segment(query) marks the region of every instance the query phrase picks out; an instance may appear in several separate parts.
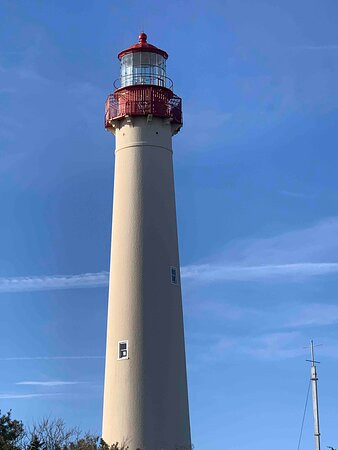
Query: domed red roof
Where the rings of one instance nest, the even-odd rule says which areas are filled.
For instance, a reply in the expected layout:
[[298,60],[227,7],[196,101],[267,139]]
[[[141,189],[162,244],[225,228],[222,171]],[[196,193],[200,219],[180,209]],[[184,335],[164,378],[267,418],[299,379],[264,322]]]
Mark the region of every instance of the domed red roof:
[[120,59],[125,55],[132,52],[149,52],[156,53],[161,55],[166,59],[168,58],[168,54],[166,52],[147,42],[147,36],[143,31],[139,36],[139,42],[122,51],[118,54],[118,58]]

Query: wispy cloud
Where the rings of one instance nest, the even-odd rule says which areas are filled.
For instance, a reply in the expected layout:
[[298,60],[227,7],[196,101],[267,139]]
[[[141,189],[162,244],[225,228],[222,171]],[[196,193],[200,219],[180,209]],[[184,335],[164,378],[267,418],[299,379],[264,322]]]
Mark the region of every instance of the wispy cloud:
[[[274,279],[289,276],[294,280],[304,277],[317,276],[338,273],[338,263],[305,263],[283,264],[257,265],[230,265],[226,263],[224,264],[209,264],[193,265],[182,267],[181,272],[182,279],[206,283],[224,281],[240,281],[251,280]],[[0,278],[0,293],[7,293],[69,289],[108,287],[109,274],[105,272],[94,273],[73,275],[63,275],[31,277]]]
[[[220,136],[220,132],[228,122],[230,122],[233,116],[232,112],[226,112],[218,110],[204,110],[199,103],[191,106],[185,112],[185,120],[186,126],[185,134],[188,136],[189,142],[194,143],[194,149],[205,146],[205,144],[210,142],[210,135],[212,134],[215,140]],[[196,128],[194,124],[202,121],[205,122],[204,117],[213,117],[213,120],[207,122],[205,127]]]
[[285,190],[281,190],[283,191],[280,191],[280,194],[290,197],[299,198],[311,198],[314,196],[312,195],[306,194],[301,192],[297,192]]
[[[258,359],[273,360],[283,360],[293,358],[304,357],[304,359],[309,356],[310,348],[308,337],[298,331],[293,331],[289,332],[274,332],[260,335],[255,338],[250,340],[243,340],[240,346],[239,351]],[[333,358],[338,358],[338,344],[337,340],[325,338],[322,346],[320,352],[322,356]]]
[[249,239],[233,241],[226,245],[222,253],[204,264],[194,264],[182,268],[182,279],[204,282],[257,280],[274,280],[282,278],[294,281],[302,278],[334,274],[338,274],[338,217],[333,217],[322,221],[312,226],[284,233],[268,238]]
[[[261,335],[251,341],[251,346],[249,342],[241,347],[241,351],[255,358],[265,360],[281,360],[304,357],[304,359],[310,356],[310,347],[308,337],[297,331],[293,331],[291,332],[275,332]],[[338,358],[338,343],[335,339],[326,338],[322,341],[320,341],[323,345],[320,349],[320,355],[326,358]]]
[[7,393],[3,394],[0,394],[0,399],[28,399],[42,397],[53,397],[61,395],[63,395],[64,394],[56,393],[49,393],[39,394],[35,393],[23,394],[14,394],[10,393],[6,394]]
[[246,353],[259,358],[271,360],[277,360],[297,357],[305,354],[304,345],[302,338],[299,332],[294,331],[292,332],[276,332],[263,335],[253,339],[252,344],[241,349]]
[[338,49],[338,45],[336,44],[329,44],[327,45],[305,45],[295,46],[292,48],[307,50],[336,50]]
[[[1,88],[0,89],[0,94],[9,94],[17,92],[15,88],[11,87],[3,87]],[[1,73],[1,69],[0,67],[0,71]]]
[[16,385],[28,385],[33,386],[52,387],[59,386],[72,385],[85,384],[88,382],[74,381],[67,381],[55,380],[53,381],[25,381],[17,382]]
[[188,302],[185,312],[188,307],[188,314],[194,316],[199,315],[205,317],[217,318],[222,320],[233,321],[238,321],[252,318],[256,318],[262,315],[260,309],[251,308],[239,305],[233,305],[228,302],[211,300],[208,296],[208,300],[201,300],[195,297],[194,296],[193,302]]
[[286,322],[286,325],[290,327],[315,326],[331,325],[338,322],[338,306],[333,304],[313,303],[308,305],[304,305],[296,311],[293,311],[292,315],[292,319]]
[[248,266],[214,265],[210,264],[198,265],[194,265],[182,268],[182,278],[202,282],[233,281],[245,281],[267,279],[274,279],[284,277],[289,277],[289,280],[295,280],[304,277],[324,275],[338,273],[338,263],[297,263],[293,264],[279,264]]
[[[259,360],[275,361],[288,359],[305,356],[307,351],[304,347],[306,340],[300,332],[296,331],[288,331],[286,332],[279,332],[261,333],[256,336],[249,335],[235,336],[220,336],[213,339],[204,339],[202,343],[199,341],[199,350],[197,353],[196,360],[191,363],[190,367],[194,370],[202,367],[211,363],[223,363],[230,357],[251,358]],[[205,346],[203,342],[209,342]]]
[[[190,280],[196,282],[210,283],[224,281],[244,281],[268,279],[275,280],[279,278],[288,277],[290,281],[295,281],[301,278],[333,274],[338,273],[338,263],[295,263],[293,264],[279,264],[248,266],[243,265],[213,264],[206,264],[186,266],[181,269],[181,273],[182,279]],[[87,274],[74,275],[65,277],[61,276],[56,276],[23,278],[7,279],[3,284],[0,278],[0,293],[55,290],[58,289],[72,289],[83,288],[108,287],[108,277],[99,272],[98,274],[91,274],[87,279]]]
[[[274,279],[286,277],[291,280],[295,280],[306,277],[320,276],[338,273],[338,217],[333,217],[325,220],[313,226],[281,234],[270,238],[250,239],[232,242],[226,246],[222,254],[216,261],[203,264],[193,264],[181,268],[182,279],[202,282],[235,281]],[[86,288],[107,287],[109,282],[109,272],[104,272],[69,275],[55,275],[0,278],[0,293]]]
[[276,265],[298,263],[325,263],[338,262],[338,217],[331,217],[309,226],[281,233],[271,237],[267,237],[252,239],[247,239],[230,242],[225,248],[222,254],[222,260],[234,263],[235,262],[245,265]]
[[109,275],[108,272],[99,272],[97,273],[87,273],[75,275],[58,275],[42,276],[22,277],[0,278],[0,292],[4,293],[30,291],[39,291],[59,289],[89,288],[100,287],[106,287],[108,284],[108,279]]
[[16,357],[0,357],[0,361],[25,361],[44,360],[79,360],[104,359],[104,356],[20,356]]

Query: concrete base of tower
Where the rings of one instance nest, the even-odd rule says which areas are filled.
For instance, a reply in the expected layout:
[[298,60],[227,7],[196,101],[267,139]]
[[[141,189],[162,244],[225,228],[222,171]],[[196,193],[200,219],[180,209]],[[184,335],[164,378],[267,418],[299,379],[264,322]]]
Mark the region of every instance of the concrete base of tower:
[[109,444],[118,443],[130,446],[128,450],[186,450],[191,448],[182,309],[172,154],[172,135],[175,131],[166,119],[141,117],[121,120],[115,129],[116,143],[112,243],[107,334],[103,426],[103,439]]

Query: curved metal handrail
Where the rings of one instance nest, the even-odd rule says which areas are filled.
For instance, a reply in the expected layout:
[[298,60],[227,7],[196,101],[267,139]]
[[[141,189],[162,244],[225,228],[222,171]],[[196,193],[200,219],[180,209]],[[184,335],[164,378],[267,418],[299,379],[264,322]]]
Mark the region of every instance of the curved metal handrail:
[[162,87],[173,90],[173,81],[169,77],[165,77],[160,75],[150,74],[132,74],[123,76],[115,80],[113,84],[115,89],[119,89],[125,87],[136,85],[150,85]]
[[[174,94],[166,91],[162,97],[158,97],[158,91],[149,86],[148,98],[146,98],[140,93],[130,98],[122,96],[116,93],[109,95],[106,102],[105,121],[105,127],[108,128],[111,126],[111,121],[125,116],[144,116],[150,114],[159,117],[166,117],[171,118],[174,123],[178,124],[182,124],[182,102],[181,98]],[[156,91],[157,95],[154,95]]]

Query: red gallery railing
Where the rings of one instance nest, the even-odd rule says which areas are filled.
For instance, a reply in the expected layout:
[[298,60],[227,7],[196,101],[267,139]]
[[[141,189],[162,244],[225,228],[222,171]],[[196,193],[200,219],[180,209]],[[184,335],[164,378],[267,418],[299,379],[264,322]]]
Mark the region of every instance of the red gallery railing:
[[181,98],[177,96],[169,89],[156,86],[145,86],[136,85],[128,87],[121,88],[108,96],[106,103],[105,116],[105,128],[111,128],[113,120],[121,119],[126,116],[145,116],[152,115],[156,117],[170,118],[175,124],[182,124],[182,102]]

